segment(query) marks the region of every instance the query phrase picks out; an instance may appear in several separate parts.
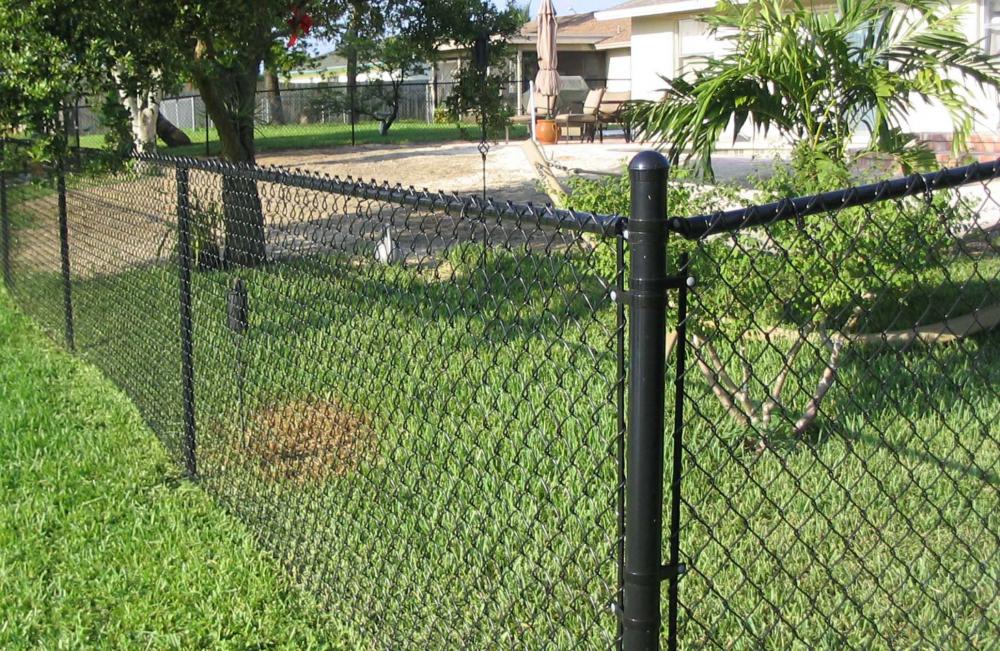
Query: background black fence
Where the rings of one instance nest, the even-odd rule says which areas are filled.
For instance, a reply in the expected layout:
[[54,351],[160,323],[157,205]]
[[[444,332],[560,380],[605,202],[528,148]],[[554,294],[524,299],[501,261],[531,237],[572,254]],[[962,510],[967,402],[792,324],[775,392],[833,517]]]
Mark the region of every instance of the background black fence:
[[4,278],[18,304],[122,387],[182,467],[258,534],[262,544],[307,587],[343,615],[346,634],[357,648],[652,648],[662,641],[687,648],[989,648],[1000,635],[998,482],[1000,402],[1000,209],[993,197],[1000,162],[699,217],[668,219],[666,166],[661,157],[645,152],[632,163],[632,215],[599,216],[193,159],[149,157],[78,171],[8,159],[2,185]]
[[[462,137],[443,110],[455,85],[453,81],[405,81],[399,85],[399,98],[393,123],[386,135],[380,132],[381,123],[392,114],[394,95],[392,84],[386,81],[372,81],[350,86],[344,83],[302,84],[282,88],[276,91],[258,90],[255,99],[254,117],[258,144],[268,148],[322,147],[348,144],[404,141],[413,142],[431,142]],[[190,138],[194,146],[181,150],[186,155],[217,155],[220,150],[213,123],[199,94],[193,92],[162,98],[160,113]],[[74,106],[71,131],[83,146],[98,147],[108,128],[97,102],[85,98]],[[558,106],[559,112],[580,112],[589,89],[597,88],[629,89],[628,80],[597,78],[572,78],[561,93]],[[527,81],[521,83],[521,93],[517,81],[508,81],[504,87],[502,102],[511,115],[528,112]],[[477,139],[479,134],[475,119],[471,117],[462,123],[468,138]],[[514,127],[512,135],[524,135],[525,127]]]

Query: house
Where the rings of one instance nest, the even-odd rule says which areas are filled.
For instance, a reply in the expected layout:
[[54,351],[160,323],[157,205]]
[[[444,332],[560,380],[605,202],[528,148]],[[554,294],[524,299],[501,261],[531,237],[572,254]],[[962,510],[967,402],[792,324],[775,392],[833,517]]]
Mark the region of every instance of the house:
[[[312,86],[320,84],[337,83],[347,83],[347,59],[332,50],[312,60],[307,66],[290,71],[282,76],[281,83],[296,86]],[[388,74],[375,70],[361,70],[358,75],[358,83],[364,83],[378,79],[388,81]],[[406,77],[406,82],[427,82],[429,76],[425,70]]]
[[[630,86],[630,19],[596,21],[594,12],[557,16],[557,28],[558,70],[564,78],[591,86],[605,86],[613,90],[628,90]],[[510,64],[511,92],[519,113],[523,113],[525,93],[538,70],[536,45],[537,41],[537,22],[529,21],[510,39],[509,45],[515,54]],[[456,79],[458,67],[472,56],[468,49],[444,44],[438,49],[439,57],[431,72],[438,101],[446,95],[449,87]],[[587,93],[584,87],[580,100]]]
[[[633,99],[658,99],[665,85],[663,78],[676,77],[691,69],[703,55],[722,55],[727,44],[711,33],[702,18],[716,6],[716,0],[631,0],[607,10],[595,12],[595,21],[616,25],[628,20],[630,34],[628,55],[622,54],[622,60],[628,59],[628,73]],[[996,92],[969,89],[969,100],[984,114],[976,126],[971,145],[972,152],[982,158],[995,159],[1000,153],[1000,100]],[[1000,0],[970,0],[961,25],[970,41],[979,42],[992,53],[1000,53]],[[951,146],[951,130],[943,131],[942,127],[951,123],[944,107],[925,104],[918,99],[903,128],[917,134],[943,156],[947,156]],[[777,145],[774,140],[762,141],[762,136],[745,129],[738,139],[737,147],[759,148]],[[860,145],[867,134],[859,134]]]

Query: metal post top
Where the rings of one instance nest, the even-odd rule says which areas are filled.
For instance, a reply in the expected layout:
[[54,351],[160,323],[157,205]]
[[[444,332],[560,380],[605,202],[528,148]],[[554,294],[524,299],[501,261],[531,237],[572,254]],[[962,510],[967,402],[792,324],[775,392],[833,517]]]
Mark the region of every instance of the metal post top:
[[669,169],[669,162],[666,157],[658,151],[654,150],[645,150],[635,155],[630,162],[628,168],[630,172],[660,171]]

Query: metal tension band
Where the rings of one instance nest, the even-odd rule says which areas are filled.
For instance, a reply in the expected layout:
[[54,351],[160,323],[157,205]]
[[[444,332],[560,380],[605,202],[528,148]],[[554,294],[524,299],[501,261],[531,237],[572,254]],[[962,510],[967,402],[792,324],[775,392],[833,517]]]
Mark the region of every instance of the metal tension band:
[[687,571],[686,564],[680,563],[676,565],[663,565],[659,568],[659,572],[653,573],[625,572],[625,582],[640,585],[655,585],[663,581],[684,575]]
[[696,283],[694,276],[672,276],[659,283],[647,283],[646,288],[619,292],[615,290],[611,291],[610,296],[613,301],[628,305],[656,306],[664,304],[667,297],[665,293],[669,290],[694,287]]
[[614,601],[610,604],[612,613],[620,620],[625,628],[639,628],[646,629],[658,627],[661,621],[655,618],[643,618],[627,617],[624,612],[622,605]]
[[[676,565],[662,565],[658,573],[650,574],[646,573],[630,572],[625,573],[625,582],[640,585],[656,585],[664,581],[680,577],[688,572],[686,564],[680,563]],[[651,626],[656,626],[660,623],[658,619],[648,619],[627,617],[621,604],[617,602],[611,602],[611,611],[620,619],[626,628],[647,628]]]

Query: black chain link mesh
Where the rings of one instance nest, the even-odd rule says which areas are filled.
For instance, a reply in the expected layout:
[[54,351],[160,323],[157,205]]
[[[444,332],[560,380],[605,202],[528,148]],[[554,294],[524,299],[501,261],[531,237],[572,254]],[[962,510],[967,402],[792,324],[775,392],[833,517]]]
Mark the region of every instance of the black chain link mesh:
[[[66,198],[76,350],[122,387],[180,464],[185,461],[185,436],[179,296],[178,197],[187,193],[197,482],[250,525],[270,552],[338,612],[358,648],[610,648],[619,634],[610,606],[617,592],[619,464],[622,431],[619,415],[618,309],[608,296],[615,280],[595,267],[595,243],[614,236],[620,220],[523,205],[500,204],[278,170],[153,157],[129,162],[123,171],[69,175]],[[64,334],[57,191],[52,176],[39,168],[8,176],[12,295],[58,339]],[[176,168],[188,168],[186,184],[178,187]],[[252,238],[262,231],[265,258]]]
[[759,649],[992,648],[1000,637],[1000,501],[1000,337],[1000,204],[997,200],[999,166],[990,163],[927,179],[921,177],[672,223],[694,241],[673,246],[691,251],[690,271],[699,283],[688,295],[681,557],[690,570],[680,583],[680,641],[687,648]]
[[[362,648],[609,648],[621,638],[610,603],[620,600],[624,416],[624,307],[609,296],[624,289],[625,220],[223,163],[149,157],[120,168],[67,176],[66,220],[75,347],[128,393],[180,465],[189,462],[191,432],[198,482],[251,526],[267,549],[342,616],[348,635]],[[999,163],[671,222],[670,259],[691,258],[685,342],[667,334],[672,356],[685,345],[682,510],[678,524],[681,557],[679,641],[686,648],[990,648],[1000,636],[998,482],[1000,451],[1000,203],[995,199]],[[65,338],[67,305],[60,242],[57,170],[35,165],[6,173],[8,286],[18,303],[59,340]],[[194,402],[184,403],[179,233],[187,231]]]

